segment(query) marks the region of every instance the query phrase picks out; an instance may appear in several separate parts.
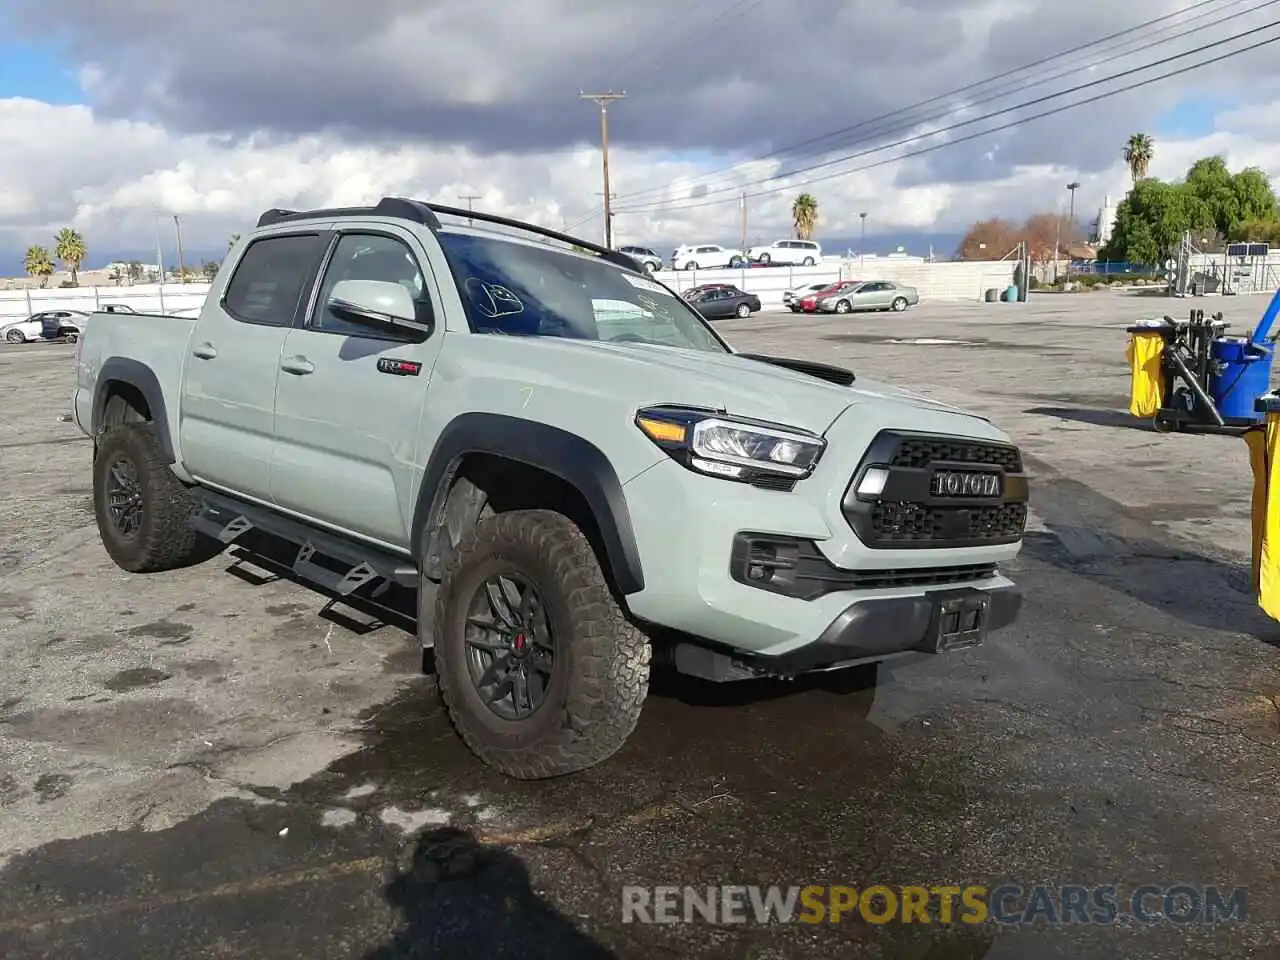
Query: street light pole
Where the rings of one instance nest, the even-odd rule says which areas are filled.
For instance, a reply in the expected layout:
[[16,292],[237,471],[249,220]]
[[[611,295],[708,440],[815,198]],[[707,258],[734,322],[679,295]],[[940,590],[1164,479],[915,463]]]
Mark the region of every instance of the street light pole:
[[177,255],[179,263],[179,283],[186,283],[185,265],[184,263],[179,215],[174,214],[173,217],[175,228],[177,251]]
[[1070,197],[1070,208],[1069,219],[1072,224],[1074,224],[1074,201],[1075,191],[1082,185],[1078,182],[1074,181],[1067,184],[1065,188],[1069,191]]
[[626,91],[618,93],[609,91],[605,93],[590,93],[580,92],[580,99],[590,100],[596,103],[600,109],[604,208],[604,235],[606,248],[612,249],[612,220],[609,160],[608,125],[607,108],[609,103],[626,98]]

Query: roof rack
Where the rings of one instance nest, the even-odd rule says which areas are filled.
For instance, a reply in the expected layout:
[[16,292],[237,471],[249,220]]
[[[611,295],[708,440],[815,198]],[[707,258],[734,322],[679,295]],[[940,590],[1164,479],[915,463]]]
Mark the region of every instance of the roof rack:
[[440,222],[428,206],[419,202],[397,197],[383,197],[376,206],[316,209],[304,211],[273,209],[265,211],[260,217],[256,226],[260,228],[294,220],[360,216],[381,216],[407,220],[429,228],[434,231],[440,229]]
[[442,228],[437,214],[466,218],[470,221],[481,221],[521,230],[583,248],[618,266],[633,272],[642,273],[641,265],[630,256],[584,239],[526,222],[498,215],[399,197],[383,197],[375,206],[331,208],[302,211],[271,209],[264,212],[256,224],[260,228],[296,220],[310,220],[340,217],[377,216],[401,219],[424,226],[436,233]]
[[603,259],[634,272],[642,272],[639,263],[628,255],[577,237],[537,225],[499,215],[436,204],[422,204],[435,213],[462,217],[473,220],[496,224],[526,231],[545,237],[581,247],[599,255]]

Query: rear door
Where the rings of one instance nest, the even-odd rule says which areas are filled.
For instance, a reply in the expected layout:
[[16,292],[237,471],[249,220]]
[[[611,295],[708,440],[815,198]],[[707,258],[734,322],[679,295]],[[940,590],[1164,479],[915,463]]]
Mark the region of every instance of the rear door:
[[419,239],[410,230],[377,222],[342,221],[324,267],[318,291],[304,324],[288,332],[279,361],[281,369],[275,401],[275,441],[271,473],[272,497],[279,506],[313,520],[396,548],[407,545],[415,492],[421,473],[414,465],[426,462],[419,427],[427,396],[429,379],[444,336],[444,316],[436,310],[433,335],[385,332],[354,324],[333,314],[326,305],[333,286],[342,279],[378,280],[401,283],[411,290],[423,316],[441,301],[438,283]]
[[270,472],[274,434],[275,392],[281,352],[287,332],[304,314],[329,237],[327,230],[314,227],[308,230],[263,236],[248,243],[219,299],[207,299],[188,341],[180,398],[179,433],[184,466],[194,478],[210,486],[264,502],[270,502]]

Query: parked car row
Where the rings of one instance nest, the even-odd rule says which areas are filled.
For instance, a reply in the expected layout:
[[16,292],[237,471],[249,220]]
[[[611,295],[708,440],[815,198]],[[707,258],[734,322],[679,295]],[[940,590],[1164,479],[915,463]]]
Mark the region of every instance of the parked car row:
[[667,266],[674,270],[688,270],[738,268],[752,265],[765,266],[814,266],[822,261],[822,246],[815,241],[805,240],[779,239],[767,245],[751,247],[745,251],[723,247],[716,244],[702,244],[682,245],[676,248],[666,262],[652,248],[630,245],[620,247],[619,251],[632,257],[650,272],[657,272]]
[[793,312],[818,313],[842,313],[885,310],[902,311],[919,304],[919,295],[916,288],[891,281],[844,280],[835,282],[813,283],[783,293],[783,304]]

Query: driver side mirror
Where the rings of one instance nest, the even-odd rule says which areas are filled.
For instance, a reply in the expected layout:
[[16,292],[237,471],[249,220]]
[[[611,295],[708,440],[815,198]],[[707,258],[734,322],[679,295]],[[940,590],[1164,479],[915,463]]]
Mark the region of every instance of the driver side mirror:
[[429,311],[425,317],[408,290],[399,283],[373,280],[343,280],[335,284],[326,306],[339,318],[382,332],[415,333],[425,337],[430,335],[434,327]]

